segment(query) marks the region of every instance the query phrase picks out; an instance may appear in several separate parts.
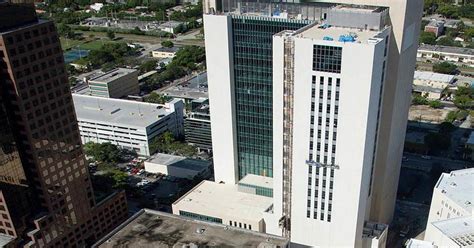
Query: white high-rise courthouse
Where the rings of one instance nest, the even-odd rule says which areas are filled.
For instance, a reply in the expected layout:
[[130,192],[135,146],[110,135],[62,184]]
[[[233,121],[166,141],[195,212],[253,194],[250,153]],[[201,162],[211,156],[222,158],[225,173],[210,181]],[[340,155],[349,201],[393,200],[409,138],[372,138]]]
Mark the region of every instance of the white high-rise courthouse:
[[[262,231],[288,237],[294,246],[327,247],[384,247],[387,228],[393,214],[411,90],[423,2],[419,0],[343,1],[342,5],[329,1],[294,3],[265,3],[273,1],[244,1],[210,0],[204,2],[205,14],[204,19],[213,144],[216,187],[221,187],[219,183],[238,185],[233,189],[241,191],[242,186],[255,189],[255,193],[266,191],[254,200],[264,202],[266,197],[272,197],[272,204],[263,210]],[[222,207],[213,213],[206,210],[204,218],[223,220]],[[208,206],[219,199],[209,199]],[[199,192],[199,186],[193,190]]]

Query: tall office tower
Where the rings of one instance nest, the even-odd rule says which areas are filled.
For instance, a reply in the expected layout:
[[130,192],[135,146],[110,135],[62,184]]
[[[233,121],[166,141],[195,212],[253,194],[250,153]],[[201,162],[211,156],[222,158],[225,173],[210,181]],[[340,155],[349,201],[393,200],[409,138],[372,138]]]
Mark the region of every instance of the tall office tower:
[[[91,244],[126,218],[128,213],[124,192],[116,193],[99,202],[95,199],[84,154],[82,149],[77,122],[64,64],[62,51],[54,24],[50,21],[37,20],[33,5],[1,3],[0,8],[0,84],[1,102],[0,115],[2,130],[0,153],[2,164],[0,181],[2,196],[1,206],[0,231],[13,239],[15,246],[38,247],[81,247]],[[25,191],[30,194],[11,194],[12,190]]]
[[387,226],[393,215],[407,118],[423,2],[419,0],[413,1],[366,0],[318,1],[243,1],[209,0],[204,2],[205,14],[204,18],[209,89],[211,111],[215,174],[216,181],[234,184],[247,174],[273,177],[273,207],[266,214],[266,232],[288,236],[296,244],[327,247],[343,246],[352,247],[383,245]]

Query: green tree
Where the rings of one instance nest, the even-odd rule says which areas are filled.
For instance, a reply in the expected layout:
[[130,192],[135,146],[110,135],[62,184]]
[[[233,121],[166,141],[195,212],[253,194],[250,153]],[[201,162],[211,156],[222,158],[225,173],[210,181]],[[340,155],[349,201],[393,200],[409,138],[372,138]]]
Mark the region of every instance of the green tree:
[[473,98],[474,96],[474,89],[470,87],[463,86],[459,86],[456,91],[456,95],[463,96],[467,96]]
[[174,46],[174,43],[172,41],[168,40],[165,40],[161,42],[161,45],[164,47],[170,48]]
[[412,97],[412,104],[415,105],[427,105],[429,102],[426,97],[422,96],[418,94],[413,94]]
[[76,68],[73,66],[69,64],[66,64],[67,75],[68,74],[70,76],[75,75],[77,72]]
[[428,105],[433,108],[441,108],[443,107],[442,103],[438,100],[432,100],[434,101],[429,101],[429,104]]
[[457,66],[454,64],[447,62],[442,62],[433,65],[433,71],[438,73],[447,74],[456,74],[457,72]]
[[84,145],[84,151],[87,155],[93,157],[94,161],[105,162],[110,162],[114,163],[118,162],[121,158],[121,151],[117,146],[110,143],[97,143],[89,142]]
[[96,50],[92,50],[85,59],[90,65],[94,68],[100,67],[107,63],[112,63],[112,67],[115,63],[123,62],[124,57],[129,56],[135,54],[135,51],[129,47],[128,47],[126,43],[120,42],[122,43],[107,43],[103,45],[100,49]]
[[108,29],[106,34],[109,39],[114,40],[115,38],[115,34],[112,30]]
[[74,32],[69,25],[63,23],[59,23],[58,26],[58,31],[59,35],[69,39],[71,39],[75,38],[75,34]]
[[455,121],[457,116],[457,111],[450,111],[445,118],[445,122],[451,123]]
[[436,43],[436,37],[434,33],[428,32],[422,32],[420,35],[420,43],[422,44],[426,44],[435,45]]
[[[471,19],[474,19],[474,5],[471,0],[471,2],[469,3],[467,3],[462,6],[461,5],[458,9],[458,12],[459,16]],[[465,1],[468,2],[467,0]]]
[[131,32],[132,34],[141,35],[145,35],[145,31],[142,31],[139,27],[135,27]]
[[461,109],[467,109],[471,107],[472,107],[472,98],[471,98],[467,96],[461,95],[462,96],[455,95],[453,102],[455,105],[457,107]]
[[150,150],[154,152],[169,153],[187,157],[191,157],[197,155],[197,149],[194,147],[180,141],[177,141],[174,136],[171,132],[168,131],[157,137],[150,142]]
[[162,9],[155,11],[155,19],[158,21],[165,21],[166,19],[166,14],[165,10],[160,10]]
[[159,104],[163,104],[167,102],[173,98],[165,95],[159,94],[155,92],[151,92],[148,96],[144,98],[145,103],[146,102]]
[[458,7],[455,6],[450,4],[442,4],[437,10],[437,12],[447,18],[451,18],[455,19],[459,16]]
[[149,60],[145,62],[140,65],[139,68],[140,72],[142,72],[142,73],[150,71],[155,69],[157,65],[157,62],[154,60]]
[[122,189],[126,188],[127,184],[128,177],[127,173],[120,171],[114,171],[111,176],[114,182],[113,186],[112,187],[116,189]]
[[472,107],[472,100],[474,96],[474,91],[471,87],[467,87],[459,86],[455,94],[454,99],[453,101],[456,106],[461,109],[467,109]]
[[462,44],[460,42],[456,41],[451,37],[446,36],[441,38],[436,42],[437,45],[446,46],[462,47]]

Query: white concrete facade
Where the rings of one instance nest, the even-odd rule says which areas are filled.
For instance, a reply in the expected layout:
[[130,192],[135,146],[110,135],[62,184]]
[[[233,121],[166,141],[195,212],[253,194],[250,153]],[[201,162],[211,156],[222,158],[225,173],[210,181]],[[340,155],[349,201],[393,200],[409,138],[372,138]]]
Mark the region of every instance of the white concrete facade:
[[89,142],[102,143],[110,142],[122,148],[136,151],[139,155],[150,156],[150,142],[156,137],[166,131],[171,131],[177,136],[183,135],[183,118],[184,104],[182,100],[176,99],[163,105],[144,103],[132,101],[88,96],[73,94],[73,98],[82,142],[84,144]]
[[[274,167],[281,170],[283,162],[283,108],[285,96],[283,87],[284,75],[283,61],[285,56],[283,47],[285,39],[294,39],[294,61],[293,142],[291,218],[291,242],[314,247],[361,247],[364,222],[370,220],[365,211],[369,204],[369,190],[377,124],[377,119],[386,57],[384,53],[389,38],[390,28],[376,34],[368,40],[357,42],[328,41],[310,37],[312,32],[331,33],[330,29],[322,32],[317,26],[288,38],[274,35],[274,94],[273,98],[274,124]],[[313,70],[313,50],[315,45],[342,48],[342,60],[340,73],[325,72]],[[321,162],[327,157],[325,164],[331,164],[331,156],[340,169],[334,169],[334,176],[330,177],[330,168],[324,176],[322,167],[317,175],[314,165],[309,175],[308,153],[312,154],[312,161]],[[275,192],[274,205],[275,213],[282,208],[282,199],[278,197],[282,191],[282,173],[274,173],[274,188]],[[318,235],[307,235],[306,230],[318,230]],[[358,33],[361,40],[365,33]],[[346,33],[352,32],[347,28]]]
[[223,182],[231,184],[236,184],[238,179],[237,164],[236,137],[236,129],[234,109],[234,98],[232,38],[231,21],[230,16],[220,15],[204,15],[204,30],[213,30],[210,32],[206,32],[205,46],[209,49],[206,49],[206,58],[213,58],[207,60],[207,67],[209,99],[211,107],[210,111],[212,122],[211,137],[212,135],[214,169],[216,182]]
[[[349,43],[340,45],[335,41],[295,38],[295,65],[294,82],[295,86],[293,168],[291,234],[292,242],[317,247],[360,247],[383,246],[383,240],[376,240],[364,234],[366,222],[389,223],[393,216],[408,113],[411,97],[413,77],[423,4],[422,0],[341,0],[342,3],[389,7],[390,28],[383,33],[389,37],[387,58],[382,59],[384,43],[363,44]],[[213,125],[212,129],[216,182],[235,184],[237,180],[236,137],[234,110],[232,29],[228,15],[205,15],[204,22],[206,33],[206,51],[209,80],[209,92]],[[323,221],[313,219],[314,212],[310,212],[311,220],[307,220],[308,170],[307,160],[310,135],[311,99],[311,83],[313,74],[318,77],[341,79],[337,134],[336,142],[328,143],[328,159],[331,160],[332,145],[337,145],[335,163],[342,168],[334,171],[334,188],[329,192],[330,179],[326,178],[326,197]],[[278,222],[282,216],[283,170],[281,163],[283,159],[283,105],[284,91],[281,84],[284,76],[284,56],[283,41],[275,37],[273,48],[273,164],[273,207],[264,213],[267,233],[283,235]],[[343,47],[343,72],[339,75],[326,72],[313,73],[311,68],[313,44],[329,45]],[[325,140],[327,129],[330,142],[333,136],[335,115],[335,102],[323,98],[323,108],[330,104],[330,115],[321,114],[322,121],[329,117],[329,127],[323,124],[321,140]],[[310,209],[314,208],[315,196],[314,189],[316,174],[313,168]],[[327,222],[329,214],[329,193],[333,194],[331,223]],[[208,9],[216,6],[215,1],[204,1],[206,13],[213,12]],[[381,93],[380,88],[382,71],[386,72],[386,82]],[[335,80],[331,89],[332,99],[335,99]],[[316,112],[314,125],[316,133],[318,116]],[[329,87],[325,84],[322,89],[326,95]],[[377,119],[379,119],[378,137],[376,142]],[[386,70],[382,69],[384,59],[386,63]],[[378,118],[379,100],[382,99]],[[322,198],[320,189],[318,199]],[[370,185],[373,191],[369,195]],[[323,177],[320,173],[320,184]]]

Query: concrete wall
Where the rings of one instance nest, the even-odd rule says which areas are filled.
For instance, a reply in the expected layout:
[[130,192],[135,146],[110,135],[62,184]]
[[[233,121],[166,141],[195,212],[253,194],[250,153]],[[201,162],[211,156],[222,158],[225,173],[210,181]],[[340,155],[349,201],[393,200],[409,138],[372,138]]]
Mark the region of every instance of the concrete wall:
[[120,98],[129,95],[135,95],[139,94],[140,90],[139,91],[138,76],[138,72],[136,69],[135,71],[128,74],[120,78],[109,83],[108,87],[109,89],[109,96],[112,98]]
[[402,155],[409,107],[411,100],[411,91],[416,59],[416,54],[422,16],[423,0],[339,0],[336,2],[351,4],[362,4],[389,7],[389,16],[392,29],[386,79],[383,96],[383,106],[380,125],[379,140],[374,177],[374,181],[370,220],[377,222],[390,223],[393,217]]
[[207,60],[208,80],[210,105],[211,105],[210,111],[212,122],[212,127],[211,131],[212,135],[214,171],[216,183],[222,181],[229,184],[236,184],[238,175],[236,145],[236,128],[234,112],[235,106],[234,100],[233,63],[232,37],[231,18],[228,16],[222,16],[204,15],[204,22],[206,54]]
[[[365,45],[354,43],[344,43],[325,41],[314,41],[307,39],[295,39],[295,71],[294,88],[295,94],[294,111],[293,144],[292,219],[292,242],[310,246],[331,247],[361,247],[363,222],[367,219],[365,212],[368,204],[368,191],[370,179],[370,172],[375,135],[378,104],[381,80],[384,41],[380,42],[376,45]],[[331,113],[326,114],[326,103],[328,97],[324,96],[322,119],[330,118],[331,122],[335,118],[334,111],[335,78],[341,79],[336,149],[336,163],[341,169],[335,170],[332,206],[332,222],[327,221],[329,182],[329,170],[326,181],[325,220],[319,220],[320,207],[316,220],[313,216],[314,202],[314,192],[311,198],[311,217],[307,219],[308,181],[308,167],[305,162],[308,156],[310,137],[312,76],[333,77]],[[313,56],[312,52],[314,44],[342,47],[342,74],[321,72],[313,72],[312,67]],[[332,142],[332,135],[335,129],[332,124],[328,128],[322,124],[322,141],[326,140],[325,131],[329,131],[328,140]],[[316,86],[315,137],[317,130],[318,120],[319,90],[319,82]],[[321,170],[318,201],[320,206],[321,200],[323,178]],[[318,230],[318,235],[308,235],[306,230]],[[313,169],[311,192],[315,190],[314,185],[315,169]],[[332,146],[329,144],[328,158],[332,152]],[[320,151],[319,155],[324,156],[324,151]],[[325,96],[328,88],[323,88]],[[316,140],[314,144],[316,158]],[[280,121],[275,118],[275,122]]]

